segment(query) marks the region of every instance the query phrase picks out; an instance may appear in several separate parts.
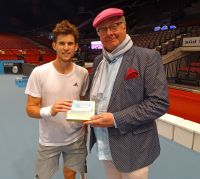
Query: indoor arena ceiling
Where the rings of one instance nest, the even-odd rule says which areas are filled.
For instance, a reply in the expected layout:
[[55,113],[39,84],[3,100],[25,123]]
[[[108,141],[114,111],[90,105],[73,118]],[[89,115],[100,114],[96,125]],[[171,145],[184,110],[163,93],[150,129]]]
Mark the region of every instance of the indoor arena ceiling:
[[[91,11],[107,5],[114,6],[113,3],[125,1],[127,4],[127,0],[99,0],[101,1],[95,0],[13,0],[2,0],[0,6],[0,24],[1,30],[9,30],[32,29],[46,26],[50,24],[54,24],[62,19],[71,19],[74,17],[76,17],[82,13]],[[129,0],[128,3],[137,2],[144,2],[144,0]]]

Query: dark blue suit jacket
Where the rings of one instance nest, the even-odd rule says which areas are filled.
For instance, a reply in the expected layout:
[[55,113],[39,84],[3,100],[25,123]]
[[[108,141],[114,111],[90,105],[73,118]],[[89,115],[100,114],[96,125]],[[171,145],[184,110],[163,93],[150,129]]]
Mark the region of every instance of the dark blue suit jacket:
[[[116,123],[118,128],[112,127],[108,127],[109,140],[112,158],[117,169],[122,172],[130,172],[151,164],[156,159],[160,152],[160,145],[155,120],[165,113],[167,110],[169,105],[168,100],[168,88],[165,73],[160,55],[157,51],[137,47],[133,47],[124,54],[114,85],[108,108],[108,112],[114,113]],[[138,77],[126,80],[125,78],[128,68],[131,68],[138,72]],[[93,72],[91,77],[91,81],[99,63],[102,59],[102,54],[94,60]],[[96,141],[93,129],[91,127],[90,140],[90,150]]]

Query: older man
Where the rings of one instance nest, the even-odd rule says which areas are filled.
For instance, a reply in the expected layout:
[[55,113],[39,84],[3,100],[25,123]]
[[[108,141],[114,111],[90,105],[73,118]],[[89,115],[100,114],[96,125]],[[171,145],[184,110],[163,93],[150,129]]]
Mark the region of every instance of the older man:
[[149,166],[158,156],[160,152],[160,148],[158,135],[155,120],[166,112],[168,108],[168,100],[167,83],[163,66],[160,55],[156,51],[133,46],[133,43],[126,31],[126,24],[123,10],[115,8],[109,8],[99,13],[93,21],[93,25],[103,45],[102,55],[98,56],[94,62],[94,66],[90,88],[90,100],[96,101],[96,109],[97,115],[93,117],[90,121],[84,123],[92,125],[91,132],[91,148],[96,141],[97,145],[99,159],[103,161],[107,177],[110,179],[148,179],[148,174]]

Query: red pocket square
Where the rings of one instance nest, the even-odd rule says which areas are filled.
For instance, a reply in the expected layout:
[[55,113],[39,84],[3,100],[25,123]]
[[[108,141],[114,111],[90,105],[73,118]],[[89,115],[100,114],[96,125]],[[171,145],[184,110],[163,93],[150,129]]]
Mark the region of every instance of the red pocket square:
[[138,72],[134,69],[132,68],[128,68],[128,69],[125,76],[125,80],[136,78],[138,76]]

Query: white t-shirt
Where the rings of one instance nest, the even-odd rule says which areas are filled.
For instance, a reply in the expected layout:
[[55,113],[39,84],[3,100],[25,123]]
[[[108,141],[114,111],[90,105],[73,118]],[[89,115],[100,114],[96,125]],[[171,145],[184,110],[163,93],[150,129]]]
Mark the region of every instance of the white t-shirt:
[[[50,106],[54,104],[58,100],[80,100],[80,96],[84,96],[86,92],[88,86],[89,78],[88,72],[86,69],[75,64],[73,64],[73,70],[68,74],[62,74],[57,71],[54,66],[52,61],[48,63],[35,68],[34,69],[29,78],[25,92],[27,94],[31,96],[36,97],[42,98],[42,107]],[[51,117],[51,119],[39,119],[39,143],[45,146],[58,146],[67,145],[77,140],[84,134],[82,124],[77,122],[68,122],[65,120],[66,116],[66,112],[59,112],[55,117]]]

